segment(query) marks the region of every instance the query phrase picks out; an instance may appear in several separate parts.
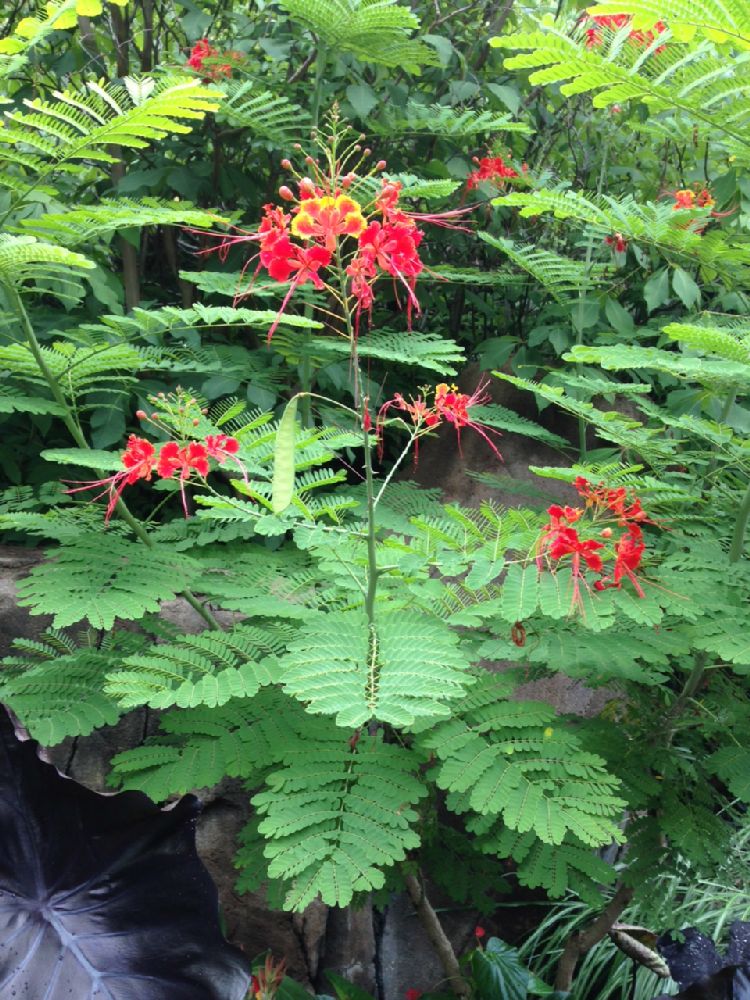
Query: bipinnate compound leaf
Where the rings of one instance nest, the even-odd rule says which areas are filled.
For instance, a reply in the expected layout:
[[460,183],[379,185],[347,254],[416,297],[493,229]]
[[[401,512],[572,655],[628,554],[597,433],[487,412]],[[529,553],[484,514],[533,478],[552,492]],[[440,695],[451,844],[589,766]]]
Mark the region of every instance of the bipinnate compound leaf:
[[560,846],[570,832],[583,844],[596,848],[617,838],[616,820],[624,804],[618,796],[618,782],[606,769],[603,759],[582,749],[573,730],[555,716],[553,708],[542,702],[506,701],[491,674],[480,679],[462,703],[462,714],[437,723],[420,737],[421,748],[433,755],[437,765],[435,782],[449,793],[446,805],[455,812],[473,811],[484,816],[499,816],[507,827],[521,834],[532,831],[540,841]]
[[266,787],[251,800],[255,810],[263,817],[258,828],[267,841],[263,852],[268,862],[268,876],[285,881],[289,888],[283,905],[287,909],[301,910],[318,896],[328,905],[348,906],[355,893],[384,887],[384,870],[403,860],[407,852],[419,846],[419,836],[413,828],[419,814],[412,808],[426,792],[416,773],[417,759],[404,747],[383,743],[380,738],[361,737],[353,748],[332,726],[328,734],[285,755],[284,765],[267,776]]
[[249,982],[249,967],[241,953],[226,942],[220,932],[216,889],[195,851],[194,834],[199,802],[189,795],[168,809],[160,809],[139,791],[102,796],[69,779],[39,757],[37,745],[15,726],[6,709],[0,709],[0,838],[3,848],[0,864],[0,996],[56,1000],[242,1000]]
[[49,551],[50,559],[32,570],[18,587],[19,604],[31,608],[33,614],[54,614],[53,625],[58,629],[86,619],[95,628],[110,630],[116,618],[133,621],[147,612],[157,612],[160,601],[173,599],[199,572],[199,565],[185,554],[174,551],[169,545],[156,543],[151,547],[103,532],[81,532],[69,543]]
[[286,692],[308,706],[308,711],[336,716],[337,725],[357,727],[374,718],[398,726],[411,726],[419,717],[446,717],[449,713],[447,702],[461,697],[474,679],[468,672],[469,662],[459,647],[457,637],[443,621],[410,611],[384,611],[379,615],[375,632],[370,631],[363,611],[319,613],[303,624],[287,655],[281,659],[282,679]]

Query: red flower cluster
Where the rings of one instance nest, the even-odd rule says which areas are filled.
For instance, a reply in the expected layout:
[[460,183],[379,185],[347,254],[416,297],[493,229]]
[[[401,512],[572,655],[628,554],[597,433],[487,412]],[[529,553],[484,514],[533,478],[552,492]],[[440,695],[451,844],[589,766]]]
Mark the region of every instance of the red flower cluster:
[[[599,47],[603,42],[602,29],[608,29],[614,32],[623,28],[631,22],[629,15],[623,14],[593,16],[587,22],[587,26],[585,30],[585,43],[588,48]],[[649,46],[654,40],[666,30],[666,24],[660,20],[654,24],[653,29],[645,32],[638,30],[629,32],[629,40],[645,48]],[[653,51],[657,54],[665,50],[665,45],[660,45]]]
[[422,991],[414,988],[410,988],[405,991],[405,1000],[419,1000],[422,996]]
[[215,81],[223,77],[231,77],[234,66],[243,58],[241,53],[230,51],[221,53],[209,43],[208,39],[204,38],[194,44],[186,65],[200,73],[205,81]]
[[[456,430],[460,452],[461,446],[461,429],[467,426],[482,436],[490,446],[498,458],[502,461],[502,457],[490,435],[499,435],[499,431],[479,425],[472,417],[469,411],[474,406],[491,402],[491,397],[486,391],[488,382],[480,384],[470,396],[458,391],[457,387],[442,383],[436,386],[432,394],[432,403],[421,396],[407,400],[398,392],[381,406],[377,416],[376,426],[379,437],[388,416],[389,410],[394,409],[406,414],[418,432],[433,429],[444,423],[452,424]],[[429,398],[430,392],[424,393]],[[415,444],[415,459],[417,453]]]
[[153,472],[163,479],[179,478],[183,507],[187,517],[187,511],[184,483],[195,475],[204,480],[209,472],[209,457],[221,465],[228,459],[233,459],[246,477],[245,469],[235,457],[239,449],[239,443],[235,438],[224,435],[208,435],[204,442],[190,441],[183,445],[173,441],[165,443],[158,452],[150,441],[131,434],[126,449],[120,456],[124,469],[107,478],[80,484],[66,492],[71,494],[101,486],[105,487],[94,500],[106,494],[110,496],[104,521],[108,522],[126,486],[131,485],[141,479],[150,480]]
[[[305,157],[307,176],[302,176],[287,158],[281,164],[294,175],[296,190],[282,184],[278,193],[289,208],[268,203],[256,232],[237,230],[231,236],[219,236],[218,252],[224,256],[233,245],[246,242],[258,242],[256,276],[263,268],[274,281],[289,282],[289,287],[267,336],[270,341],[295,290],[309,281],[318,291],[323,289],[347,311],[354,314],[354,336],[358,334],[361,313],[372,313],[375,283],[382,275],[392,278],[395,288],[405,290],[407,318],[410,324],[412,311],[420,309],[415,290],[417,278],[425,267],[418,253],[424,234],[418,223],[432,223],[452,228],[465,228],[454,221],[472,210],[468,208],[433,214],[417,214],[400,207],[401,182],[381,177],[379,189],[374,193],[368,181],[387,166],[382,160],[364,177],[347,167],[353,157],[358,157],[357,168],[371,154],[355,143],[339,153],[335,133],[328,144],[321,144],[329,164],[327,174],[310,155]],[[237,294],[235,302],[249,291]]]
[[[348,294],[354,298],[357,333],[361,313],[371,313],[374,300],[373,285],[381,274],[388,275],[404,287],[407,298],[407,314],[410,323],[412,308],[420,309],[415,293],[416,278],[424,268],[418,250],[424,234],[415,221],[418,216],[403,211],[398,205],[401,183],[382,178],[380,191],[368,207],[372,213],[367,217],[363,205],[344,190],[352,185],[355,178],[350,174],[340,179],[340,187],[332,186],[319,173],[316,183],[306,177],[299,181],[297,198],[288,186],[281,187],[282,198],[296,202],[289,215],[278,207],[267,205],[257,236],[260,246],[260,264],[275,281],[292,280],[278,315],[268,334],[270,340],[294,291],[309,280],[316,289],[327,288],[336,295],[338,290],[318,272],[341,263],[341,243],[348,237],[352,242],[343,264],[348,284]],[[293,242],[292,236],[307,242],[302,244]]]
[[[591,512],[591,521],[599,527],[599,538],[582,539],[577,528],[572,527],[584,516],[584,510],[578,507],[552,505],[548,509],[550,520],[543,530],[537,557],[537,566],[541,572],[545,559],[558,561],[570,555],[573,584],[572,607],[581,605],[580,585],[589,586],[584,572],[588,570],[600,575],[593,585],[595,590],[601,591],[612,588],[620,589],[624,578],[629,579],[639,597],[645,596],[642,586],[635,574],[640,565],[645,549],[641,524],[654,523],[643,509],[639,498],[630,496],[624,487],[609,489],[603,483],[593,487],[584,477],[578,477],[573,483],[580,497],[585,500],[585,509]],[[613,535],[613,528],[607,523],[601,528],[603,518],[625,529],[613,546],[614,564],[608,569],[603,557]]]
[[675,202],[672,209],[676,210],[701,208],[713,208],[715,201],[711,195],[710,191],[704,186],[697,184],[695,190],[689,189],[682,189],[674,192]]
[[491,157],[473,158],[473,162],[477,164],[478,168],[470,173],[467,179],[466,186],[471,190],[476,188],[482,181],[492,181],[502,185],[505,180],[520,177],[515,169],[505,162],[502,156]]

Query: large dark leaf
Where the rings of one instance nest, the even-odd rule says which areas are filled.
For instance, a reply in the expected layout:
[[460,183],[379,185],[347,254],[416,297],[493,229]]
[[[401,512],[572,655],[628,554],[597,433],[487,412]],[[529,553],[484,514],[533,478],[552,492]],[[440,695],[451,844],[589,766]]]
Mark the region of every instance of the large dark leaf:
[[37,745],[16,727],[0,706],[0,997],[30,1000],[241,1000],[249,984],[249,968],[240,952],[228,944],[220,933],[216,889],[197,855],[194,840],[198,801],[190,795],[163,811],[138,791],[104,796],[84,788],[38,757]]
[[[682,991],[670,1000],[750,1000],[750,924],[743,922],[734,922],[730,927],[728,948],[726,956],[722,956],[711,939],[703,935],[694,928],[689,928],[682,933],[682,940],[675,940],[669,935],[663,935],[656,944],[669,965],[671,976],[680,986]],[[665,994],[655,1000],[667,1000]]]

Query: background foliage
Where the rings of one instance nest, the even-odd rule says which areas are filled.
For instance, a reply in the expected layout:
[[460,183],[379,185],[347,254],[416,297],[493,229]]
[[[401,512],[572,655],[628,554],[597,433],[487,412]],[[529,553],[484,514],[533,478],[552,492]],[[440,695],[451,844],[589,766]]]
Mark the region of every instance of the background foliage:
[[[748,147],[750,20],[741,0],[695,8],[682,0],[605,2],[596,16],[633,15],[624,27],[601,26],[596,44],[587,44],[593,20],[575,6],[361,2],[349,0],[239,4],[141,0],[124,5],[54,0],[39,11],[22,1],[5,13],[0,44],[0,213],[1,522],[9,542],[47,546],[47,559],[20,587],[21,604],[53,616],[53,629],[37,642],[19,642],[0,675],[0,694],[43,743],[88,733],[140,704],[164,710],[160,736],[115,758],[112,781],[161,799],[233,775],[246,781],[255,812],[238,853],[242,889],[267,884],[273,904],[299,909],[316,897],[344,906],[363,892],[391,888],[419,865],[446,888],[454,859],[431,848],[452,832],[463,863],[484,872],[484,856],[503,863],[509,879],[559,898],[571,892],[591,908],[649,898],[656,915],[670,878],[711,878],[746,825],[749,752],[746,525],[749,508]],[[374,402],[460,372],[467,360],[531,395],[546,426],[499,405],[485,408],[486,424],[558,447],[566,467],[537,468],[542,499],[536,506],[463,508],[404,482],[391,482],[379,505],[378,664],[374,662],[358,590],[368,558],[358,429],[328,406],[303,415],[293,440],[294,499],[283,513],[271,501],[280,408],[305,383],[334,400],[349,400],[350,357],[314,294],[286,314],[270,345],[264,337],[286,289],[259,279],[251,288],[238,250],[219,261],[202,230],[254,225],[283,178],[281,162],[336,101],[423,212],[476,201],[474,233],[432,230],[413,331],[384,294],[360,346],[366,388]],[[567,573],[540,573],[531,557],[544,526],[545,482],[571,483],[578,475],[637,492],[652,518],[644,598],[632,590],[584,591],[582,613],[572,615]],[[140,408],[169,414],[158,398],[180,387],[192,398],[198,434],[233,433],[252,487],[226,474],[211,495],[190,494],[187,522],[173,483],[133,489],[131,507],[103,530],[101,511],[59,486],[120,468],[119,453]],[[518,684],[559,672],[607,691],[606,707],[595,719],[565,718],[546,703],[511,697]],[[155,617],[160,602],[181,593],[214,625],[216,608],[241,614],[239,625],[176,636]],[[490,150],[516,167],[516,181],[467,187],[473,158]],[[186,66],[187,52],[203,36],[230,59],[230,73],[203,74]],[[680,209],[675,191],[704,191],[712,204]],[[462,897],[489,906],[480,878]],[[527,641],[516,643],[511,629],[522,622]],[[389,439],[383,467],[399,453]]]

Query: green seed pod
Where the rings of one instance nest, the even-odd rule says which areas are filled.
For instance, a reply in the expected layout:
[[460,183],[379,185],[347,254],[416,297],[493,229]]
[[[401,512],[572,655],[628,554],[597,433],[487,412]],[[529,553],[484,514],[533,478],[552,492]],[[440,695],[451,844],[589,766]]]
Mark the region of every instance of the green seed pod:
[[288,507],[292,499],[294,487],[296,418],[298,397],[294,396],[288,403],[279,423],[276,436],[274,458],[274,467],[272,487],[272,509],[274,513],[280,513]]

